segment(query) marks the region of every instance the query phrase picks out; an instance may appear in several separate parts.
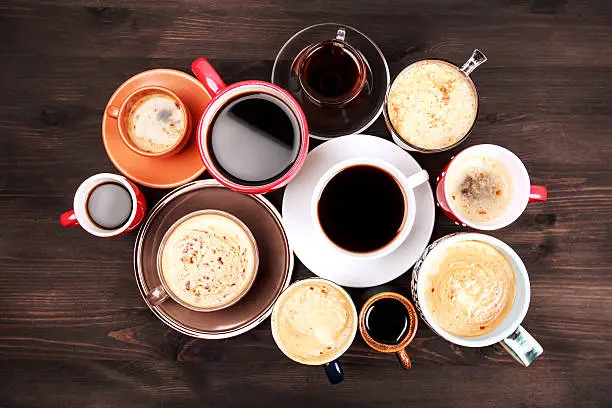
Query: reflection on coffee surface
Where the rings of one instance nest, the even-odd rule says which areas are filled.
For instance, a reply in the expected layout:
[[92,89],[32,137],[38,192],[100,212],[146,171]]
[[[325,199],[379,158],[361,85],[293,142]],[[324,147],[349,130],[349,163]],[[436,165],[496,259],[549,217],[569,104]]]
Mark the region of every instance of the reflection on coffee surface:
[[87,213],[92,222],[102,229],[113,230],[123,226],[128,220],[132,212],[132,200],[130,192],[121,184],[113,182],[107,182],[97,186],[90,192],[86,203]]
[[272,325],[276,339],[284,353],[294,360],[304,364],[316,365],[325,363],[334,359],[338,353],[344,350],[352,340],[356,329],[354,305],[345,293],[324,281],[305,281],[293,285],[283,293],[279,299],[272,316]]
[[461,217],[471,222],[481,223],[491,221],[503,215],[511,205],[514,194],[512,180],[507,167],[502,163],[486,157],[471,157],[462,162],[458,162],[451,172],[447,176],[447,181],[450,191],[451,204]]
[[161,271],[165,281],[172,293],[189,305],[201,308],[218,308],[231,303],[243,294],[250,285],[256,271],[256,258],[254,245],[242,226],[229,217],[214,213],[206,213],[193,216],[183,221],[170,232],[161,253]]
[[139,148],[147,152],[154,153],[159,153],[164,151],[176,144],[186,128],[186,114],[181,108],[180,104],[172,97],[163,93],[154,93],[143,97],[132,106],[129,113],[128,122],[128,134],[132,142]]
[[507,258],[495,248],[488,244],[478,241],[463,241],[450,245],[441,252],[425,272],[425,302],[435,321],[442,329],[456,336],[473,337],[489,333],[501,324],[512,308],[515,295],[515,276],[511,265]]
[[324,232],[330,240],[340,247],[351,252],[365,253],[381,249],[392,241],[398,234],[404,223],[406,211],[405,197],[401,188],[393,176],[382,169],[369,165],[356,165],[347,168],[335,175],[324,188],[318,203],[317,211],[320,224]]
[[478,103],[477,93],[470,79],[454,65],[443,61],[435,60],[423,60],[410,65],[403,70],[392,83],[388,96],[387,107],[389,118],[394,128],[401,138],[411,144],[424,149],[439,149],[453,145],[463,138],[470,130],[476,118]]
[[210,128],[209,148],[212,153],[212,158],[220,169],[227,177],[244,184],[253,185],[271,182],[284,174],[294,163],[298,155],[300,147],[300,127],[294,114],[283,102],[270,95],[259,93],[238,97],[229,103],[218,112]]
[[368,333],[374,340],[380,343],[391,345],[396,345],[402,342],[406,336],[410,331],[410,317],[409,312],[402,302],[393,298],[383,298],[374,302],[368,309],[365,316],[365,326]]

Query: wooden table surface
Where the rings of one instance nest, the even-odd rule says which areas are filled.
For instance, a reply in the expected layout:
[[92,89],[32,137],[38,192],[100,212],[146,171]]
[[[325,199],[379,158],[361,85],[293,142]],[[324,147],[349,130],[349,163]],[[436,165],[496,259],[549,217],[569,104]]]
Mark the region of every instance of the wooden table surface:
[[[528,1],[318,1],[99,1],[8,1],[0,1],[0,269],[0,407],[246,407],[250,406],[559,407],[610,407],[612,403],[612,91],[612,9],[607,1],[536,0]],[[271,336],[269,320],[240,337],[218,341],[195,340],[173,331],[157,320],[142,301],[134,280],[132,254],[135,233],[113,239],[97,239],[78,229],[61,229],[58,214],[70,208],[75,189],[84,178],[101,171],[117,172],[105,154],[101,138],[101,114],[112,91],[129,76],[150,68],[165,67],[188,71],[192,59],[207,56],[228,83],[246,79],[269,79],[275,54],[292,34],[305,26],[332,20],[357,27],[373,38],[384,52],[393,75],[410,62],[426,57],[441,57],[461,64],[477,46],[490,60],[472,75],[480,91],[481,105],[477,125],[463,148],[476,143],[496,143],[511,149],[524,160],[534,183],[548,186],[550,199],[544,204],[532,204],[514,225],[491,234],[509,243],[523,259],[531,276],[532,300],[524,325],[540,341],[546,352],[529,369],[520,366],[498,346],[474,350],[450,345],[421,324],[409,351],[413,358],[413,370],[404,373],[393,356],[376,354],[357,339],[343,359],[346,378],[342,385],[330,386],[321,369],[293,363],[278,351]],[[434,177],[456,150],[441,154],[414,156]],[[461,229],[437,212],[433,239]],[[381,118],[366,132],[389,139]],[[392,283],[409,294],[409,272]],[[293,279],[313,275],[299,261]],[[144,188],[151,205],[165,192]],[[280,206],[282,193],[269,197]]]

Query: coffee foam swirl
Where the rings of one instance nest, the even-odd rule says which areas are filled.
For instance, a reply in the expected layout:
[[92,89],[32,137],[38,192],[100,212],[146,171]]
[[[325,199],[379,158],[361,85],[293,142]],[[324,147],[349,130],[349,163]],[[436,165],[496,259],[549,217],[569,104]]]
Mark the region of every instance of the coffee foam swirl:
[[515,278],[511,264],[504,255],[490,245],[476,241],[463,241],[446,248],[428,269],[426,277],[425,292],[425,301],[436,323],[451,334],[464,337],[473,337],[487,334],[499,326],[512,308],[515,295]]
[[196,307],[215,308],[232,302],[245,291],[255,273],[255,251],[247,233],[233,220],[218,214],[203,214],[189,218],[178,225],[170,235],[162,250],[161,267],[166,282],[173,293],[185,302]]
[[328,362],[351,341],[356,329],[353,305],[344,293],[325,282],[306,281],[292,287],[279,299],[279,303],[272,318],[273,329],[280,347],[289,357],[304,364],[318,365]]

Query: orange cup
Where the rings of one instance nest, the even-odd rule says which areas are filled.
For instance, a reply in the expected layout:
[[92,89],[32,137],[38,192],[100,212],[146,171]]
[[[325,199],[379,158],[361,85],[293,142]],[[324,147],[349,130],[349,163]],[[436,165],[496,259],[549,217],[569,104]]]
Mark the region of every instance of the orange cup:
[[[106,112],[108,116],[117,120],[118,127],[120,135],[125,144],[134,152],[147,157],[168,157],[179,152],[186,144],[189,139],[192,130],[190,113],[184,102],[173,92],[166,88],[155,86],[147,86],[138,89],[131,93],[124,101],[120,107],[112,106],[107,107]],[[143,98],[152,94],[163,94],[175,101],[183,115],[183,120],[186,125],[176,142],[163,151],[157,152],[151,152],[142,149],[135,144],[128,133],[130,114],[134,105]]]

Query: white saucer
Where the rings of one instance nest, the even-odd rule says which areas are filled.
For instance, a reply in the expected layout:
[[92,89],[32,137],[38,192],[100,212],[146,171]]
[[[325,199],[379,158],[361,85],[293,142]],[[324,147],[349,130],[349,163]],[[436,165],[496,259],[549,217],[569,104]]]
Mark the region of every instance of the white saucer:
[[310,216],[311,200],[314,188],[321,176],[330,168],[342,160],[362,156],[368,156],[388,161],[409,176],[422,169],[412,156],[393,143],[381,138],[365,135],[351,135],[337,138],[326,142],[312,150],[308,155],[304,165],[298,174],[287,187],[284,193],[282,208],[284,223],[290,244],[301,261],[310,271],[323,278],[328,279],[342,286],[353,287],[369,287],[383,284],[397,278],[407,271],[418,259],[428,244],[433,230],[435,215],[435,209],[432,191],[429,183],[422,184],[414,190],[417,204],[417,214],[412,230],[404,243],[395,251],[384,257],[371,260],[358,260],[332,250],[330,245],[316,228]]

